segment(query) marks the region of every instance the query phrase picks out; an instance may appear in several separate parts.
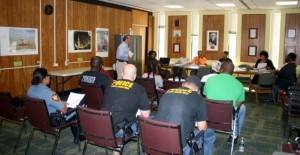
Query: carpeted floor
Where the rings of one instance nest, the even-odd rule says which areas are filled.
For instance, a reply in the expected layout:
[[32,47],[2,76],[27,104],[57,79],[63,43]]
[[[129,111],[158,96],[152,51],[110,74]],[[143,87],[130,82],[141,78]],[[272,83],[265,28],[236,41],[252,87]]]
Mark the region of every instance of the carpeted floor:
[[[259,105],[253,104],[255,99],[251,99],[245,102],[247,109],[246,117],[244,123],[242,130],[241,135],[245,140],[245,153],[238,152],[238,145],[234,146],[235,154],[262,155],[267,155],[271,154],[275,151],[281,151],[281,144],[287,140],[282,138],[282,131],[283,133],[281,115],[282,111],[280,101],[275,106],[272,102],[265,103],[261,100]],[[4,121],[0,129],[0,154],[2,155],[13,154],[13,150],[19,127],[12,123]],[[48,135],[46,141],[44,138],[44,134],[38,131],[34,135],[29,151],[29,154],[51,154],[52,147],[54,143],[54,138],[52,135]],[[73,144],[73,140],[72,135],[69,129],[65,129],[62,133],[58,143],[56,154],[83,154],[78,149],[77,145]],[[225,155],[230,154],[230,145],[226,143],[228,136],[227,134],[217,133],[217,137],[212,154],[215,155]],[[29,122],[26,122],[27,126],[27,133],[23,132],[16,154],[24,154],[31,129]],[[125,146],[124,153],[126,155],[132,155],[137,154],[136,143],[131,142]],[[105,154],[105,149],[90,145],[88,147],[87,154]],[[290,124],[300,124],[296,117],[289,121]],[[83,148],[83,144],[82,142],[81,148]]]

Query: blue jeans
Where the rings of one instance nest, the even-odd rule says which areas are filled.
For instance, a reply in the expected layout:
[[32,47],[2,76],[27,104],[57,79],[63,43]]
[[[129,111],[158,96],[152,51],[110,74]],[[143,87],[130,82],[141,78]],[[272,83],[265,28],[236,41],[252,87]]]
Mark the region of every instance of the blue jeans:
[[[239,136],[240,134],[243,123],[245,116],[246,112],[246,108],[244,104],[243,103],[240,107],[240,109],[238,115],[238,120],[237,125],[238,129],[236,129],[234,134],[235,136]],[[238,130],[238,134],[236,134],[237,132]]]
[[[276,98],[278,96],[278,92],[279,86],[277,85],[275,85],[274,88],[273,92],[274,90],[274,98]],[[272,101],[273,99],[273,97],[271,93],[268,95],[268,100]]]
[[[215,139],[216,139],[215,134],[213,130],[209,128],[207,128],[204,134],[204,155],[210,155],[214,145]],[[188,144],[183,148],[183,151],[184,155],[189,155],[190,151],[190,148]],[[202,146],[203,138],[202,136],[201,138],[199,138],[196,142],[199,148],[203,147]],[[199,130],[194,130],[194,134],[197,135],[199,132]]]
[[[134,123],[130,126],[133,132],[133,135],[137,133],[138,133],[138,126],[136,122]],[[120,138],[122,138],[124,134],[124,131],[123,130],[119,130],[115,135],[115,137]]]

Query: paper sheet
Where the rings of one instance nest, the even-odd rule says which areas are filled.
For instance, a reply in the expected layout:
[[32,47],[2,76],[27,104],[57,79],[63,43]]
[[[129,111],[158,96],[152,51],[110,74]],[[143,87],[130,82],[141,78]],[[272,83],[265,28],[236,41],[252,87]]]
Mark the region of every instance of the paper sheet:
[[133,52],[129,51],[128,55],[130,56],[128,57],[131,57],[135,54]]
[[267,63],[258,63],[257,68],[265,68],[267,65]]
[[68,103],[67,107],[73,108],[77,108],[76,107],[84,97],[86,95],[84,94],[80,94],[71,92],[68,98],[67,103]]

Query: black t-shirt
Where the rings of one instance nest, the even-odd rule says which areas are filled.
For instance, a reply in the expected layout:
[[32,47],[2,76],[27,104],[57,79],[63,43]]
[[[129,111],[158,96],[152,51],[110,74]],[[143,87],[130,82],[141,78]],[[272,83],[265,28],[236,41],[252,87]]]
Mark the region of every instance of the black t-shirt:
[[104,96],[104,99],[103,104],[101,109],[104,110],[110,111],[112,112],[112,116],[115,129],[116,132],[117,130],[116,126],[121,123],[123,122],[124,118],[126,118],[131,122],[135,121],[136,119],[136,114],[138,109],[143,110],[143,111],[150,110],[150,106],[148,102],[148,99],[147,94],[145,88],[136,83],[132,81],[126,80],[115,80],[110,87],[108,87],[106,92]]
[[84,71],[80,77],[79,82],[80,86],[83,83],[90,84],[101,85],[103,89],[104,93],[105,92],[107,88],[111,85],[111,80],[108,76],[97,71],[85,71],[85,73]]
[[193,131],[195,128],[195,122],[205,121],[207,120],[207,116],[206,107],[203,100],[201,96],[195,92],[189,89],[184,87],[179,87],[181,88],[170,89],[164,94],[160,101],[160,103],[158,111],[156,115],[155,120],[161,121],[164,122],[180,124],[181,128],[181,138],[183,146],[183,148],[186,144],[186,139],[192,130]]

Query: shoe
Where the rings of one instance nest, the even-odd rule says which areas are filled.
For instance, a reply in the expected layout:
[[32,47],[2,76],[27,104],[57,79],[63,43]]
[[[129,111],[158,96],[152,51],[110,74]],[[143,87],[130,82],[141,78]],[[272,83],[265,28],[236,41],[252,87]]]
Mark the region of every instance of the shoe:
[[80,134],[79,139],[78,138],[74,138],[74,144],[77,144],[81,141],[85,140],[84,136],[82,134],[81,136]]
[[[227,141],[228,144],[231,144],[232,140],[232,135],[230,135]],[[234,141],[234,144],[237,144],[238,138],[238,136],[237,136]]]
[[264,102],[273,102],[273,100],[269,100],[268,99],[264,100]]

